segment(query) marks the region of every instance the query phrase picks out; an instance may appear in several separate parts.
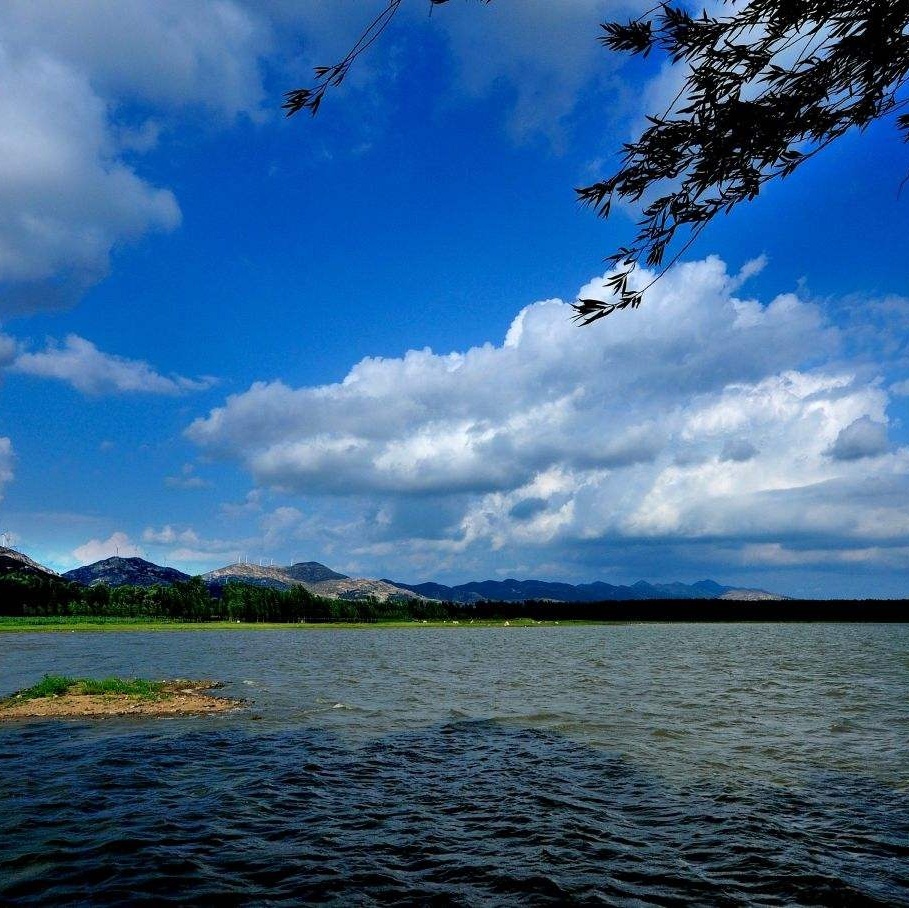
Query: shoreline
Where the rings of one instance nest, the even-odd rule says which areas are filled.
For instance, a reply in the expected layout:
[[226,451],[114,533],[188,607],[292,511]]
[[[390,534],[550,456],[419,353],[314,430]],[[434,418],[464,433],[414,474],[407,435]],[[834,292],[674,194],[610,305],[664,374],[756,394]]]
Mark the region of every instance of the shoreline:
[[231,622],[227,621],[187,622],[154,620],[142,621],[131,619],[76,620],[63,618],[40,618],[18,619],[0,616],[0,634],[47,633],[121,633],[211,632],[215,631],[238,632],[293,631],[303,632],[383,630],[427,630],[502,629],[644,625],[751,624],[909,624],[909,614],[885,618],[856,615],[846,617],[834,614],[827,616],[756,617],[752,615],[723,618],[708,616],[702,618],[681,616],[673,618],[645,616],[640,618],[574,619],[569,618],[560,620],[523,618],[465,620],[346,622]]
[[107,619],[100,621],[47,618],[43,619],[30,619],[0,618],[0,633],[122,632],[217,631],[266,631],[279,630],[290,631],[394,629],[445,629],[521,627],[620,624],[629,622],[614,621],[507,619],[502,620],[494,619],[470,621],[434,621],[314,622],[283,623],[277,622],[232,622],[226,621],[192,622],[162,621],[157,620],[139,621],[132,619]]

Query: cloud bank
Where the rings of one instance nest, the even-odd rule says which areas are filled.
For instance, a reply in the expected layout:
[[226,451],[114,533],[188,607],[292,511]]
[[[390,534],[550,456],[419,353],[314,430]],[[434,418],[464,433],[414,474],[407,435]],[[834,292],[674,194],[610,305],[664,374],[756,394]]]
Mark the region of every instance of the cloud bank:
[[[653,288],[643,309],[582,331],[571,323],[568,304],[554,299],[529,305],[517,315],[502,342],[446,354],[411,350],[399,359],[363,359],[337,384],[292,389],[283,382],[259,382],[188,426],[187,435],[206,455],[240,463],[259,486],[304,498],[317,513],[329,500],[361,504],[353,520],[364,559],[393,553],[437,569],[456,558],[486,563],[491,550],[513,565],[530,550],[557,561],[618,556],[622,547],[723,542],[727,555],[741,562],[746,544],[775,544],[787,551],[865,547],[870,534],[884,548],[909,542],[909,516],[902,504],[909,489],[909,452],[888,442],[888,394],[863,364],[843,358],[842,339],[812,303],[786,293],[764,305],[739,295],[740,276],[730,276],[721,260],[711,258],[675,268]],[[581,297],[602,291],[602,278],[581,289]],[[749,564],[777,550],[751,548]]]

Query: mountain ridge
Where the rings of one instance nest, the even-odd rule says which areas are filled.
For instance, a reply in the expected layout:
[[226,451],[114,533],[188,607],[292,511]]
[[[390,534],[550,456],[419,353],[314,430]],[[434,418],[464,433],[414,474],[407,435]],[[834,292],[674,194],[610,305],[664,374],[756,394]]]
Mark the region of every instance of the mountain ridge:
[[[318,596],[353,600],[371,597],[383,600],[393,597],[432,599],[467,604],[484,601],[520,602],[530,600],[569,602],[624,601],[662,599],[721,599],[742,601],[783,600],[789,597],[764,590],[723,585],[709,579],[690,583],[651,583],[641,580],[631,585],[616,585],[601,581],[577,584],[555,581],[514,579],[473,581],[450,586],[431,581],[409,584],[387,579],[353,578],[312,560],[284,566],[267,566],[236,562],[205,573],[202,578],[210,588],[222,587],[231,581],[286,590],[299,585]],[[88,586],[97,584],[147,586],[188,581],[191,576],[174,568],[161,566],[141,558],[115,556],[73,569],[60,575],[14,549],[0,547],[0,574],[17,572],[77,582]]]
[[536,600],[573,602],[621,601],[663,599],[714,599],[781,600],[787,597],[760,589],[742,588],[720,584],[712,580],[702,580],[690,585],[679,582],[654,584],[642,580],[630,585],[615,585],[600,581],[575,585],[563,582],[534,580],[518,580],[510,578],[500,581],[477,581],[451,586],[430,582],[412,585],[393,581],[386,581],[429,597],[468,604],[487,600],[513,602]]
[[0,546],[0,576],[13,573],[23,574],[57,580],[61,580],[61,575],[45,566],[40,564],[25,554],[9,547]]
[[159,584],[169,585],[178,582],[184,582],[190,580],[190,575],[176,569],[158,565],[143,558],[113,556],[65,572],[62,577],[89,586],[104,584],[111,586],[151,586]]
[[296,586],[302,586],[315,595],[333,598],[356,600],[373,597],[384,601],[392,597],[425,598],[419,594],[385,581],[362,578],[352,578],[337,572],[317,562],[299,562],[287,567],[237,563],[219,568],[202,575],[207,584],[221,586],[231,582],[249,583],[256,586],[263,586],[286,590]]

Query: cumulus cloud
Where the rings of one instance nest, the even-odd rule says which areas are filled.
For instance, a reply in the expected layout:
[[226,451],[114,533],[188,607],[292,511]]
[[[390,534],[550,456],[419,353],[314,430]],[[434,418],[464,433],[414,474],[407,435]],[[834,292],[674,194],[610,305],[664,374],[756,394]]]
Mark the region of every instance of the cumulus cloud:
[[213,378],[190,379],[179,375],[163,376],[143,361],[130,359],[101,351],[92,342],[71,333],[62,345],[51,340],[42,352],[20,352],[9,368],[13,372],[64,381],[83,393],[92,395],[126,393],[146,393],[166,395],[175,395],[208,389],[215,383]]
[[0,42],[0,79],[5,89],[0,95],[0,288],[5,313],[60,306],[107,273],[110,251],[116,243],[139,236],[149,230],[171,230],[180,222],[180,212],[173,194],[144,180],[120,158],[111,135],[106,104],[93,90],[86,76],[38,50],[12,55],[7,44]]
[[229,0],[205,0],[189,4],[173,0],[100,0],[64,5],[46,0],[11,0],[0,7],[0,233],[0,298],[5,314],[66,306],[107,273],[113,247],[155,230],[173,230],[182,220],[175,194],[143,177],[133,159],[156,145],[162,126],[154,119],[128,125],[117,120],[123,107],[136,101],[166,117],[190,106],[221,118],[243,112],[256,116],[262,96],[261,56],[270,48],[270,29],[250,10]]
[[839,432],[835,440],[828,450],[829,455],[836,460],[849,461],[881,455],[888,450],[887,426],[882,422],[877,422],[866,415],[855,420]]
[[254,14],[254,4],[248,9],[232,0],[197,0],[191,4],[176,0],[96,0],[62,5],[52,0],[8,0],[0,11],[0,23],[7,40],[16,46],[35,47],[90,77],[92,84],[102,96],[138,99],[164,107],[181,107],[192,104],[210,108],[227,115],[257,112],[263,95],[259,58],[272,41],[268,27]]
[[[345,52],[370,18],[361,5],[279,0],[257,3],[234,0],[92,0],[64,5],[50,0],[10,0],[0,6],[0,234],[0,314],[17,314],[69,305],[108,272],[112,250],[154,231],[171,231],[181,223],[181,210],[173,191],[143,176],[141,159],[188,110],[216,124],[240,115],[263,117],[264,66],[294,67],[303,59],[321,63]],[[457,94],[477,97],[508,87],[509,128],[517,138],[541,132],[558,139],[582,87],[617,66],[596,42],[596,25],[601,20],[642,10],[644,0],[567,0],[555,6],[547,0],[523,0],[517,8],[504,3],[478,8],[441,7],[431,26],[450,43]],[[374,75],[374,61],[362,60],[349,81],[364,84]],[[401,18],[426,15],[420,3],[405,5]],[[393,56],[386,49],[385,70],[394,70]]]
[[179,530],[168,524],[158,529],[149,526],[143,531],[142,540],[147,543],[163,545],[172,545],[176,544],[196,546],[200,543],[197,533],[191,528]]
[[[447,560],[550,547],[552,551],[718,538],[765,541],[796,534],[856,539],[877,531],[879,539],[909,538],[909,521],[900,505],[909,490],[909,455],[902,449],[886,453],[887,393],[873,377],[849,366],[837,331],[827,325],[817,307],[793,294],[782,294],[765,305],[738,295],[740,276],[729,276],[721,260],[711,258],[675,268],[653,287],[645,306],[630,316],[614,316],[584,331],[571,324],[568,305],[555,299],[529,305],[517,315],[502,342],[442,355],[424,348],[394,359],[364,359],[338,384],[293,389],[282,382],[257,383],[189,425],[186,435],[208,455],[242,463],[260,486],[304,496],[307,501],[368,501],[348,539],[361,538],[360,554],[373,560],[390,555],[437,567]],[[582,296],[602,291],[602,277],[580,290]],[[872,453],[878,457],[872,475],[866,466]]]
[[[341,384],[294,390],[281,382],[257,383],[188,428],[188,437],[213,454],[242,459],[260,483],[305,492],[367,492],[422,493],[481,492],[515,487],[555,464],[580,471],[617,469],[653,462],[672,437],[684,435],[685,419],[679,407],[701,394],[721,390],[733,381],[754,382],[799,360],[808,341],[820,350],[836,342],[814,307],[786,294],[765,307],[729,295],[729,278],[721,261],[711,259],[668,274],[640,317],[608,320],[603,329],[580,331],[571,323],[569,306],[555,299],[535,304],[519,312],[502,343],[444,355],[414,350],[399,359],[366,359],[354,366]],[[581,290],[586,295],[602,291],[602,278]],[[689,432],[689,448],[708,432]],[[718,431],[717,456],[727,439]]]
[[94,538],[73,550],[72,555],[80,564],[89,564],[112,556],[127,557],[142,557],[142,552],[129,537],[125,532],[117,531],[104,540]]

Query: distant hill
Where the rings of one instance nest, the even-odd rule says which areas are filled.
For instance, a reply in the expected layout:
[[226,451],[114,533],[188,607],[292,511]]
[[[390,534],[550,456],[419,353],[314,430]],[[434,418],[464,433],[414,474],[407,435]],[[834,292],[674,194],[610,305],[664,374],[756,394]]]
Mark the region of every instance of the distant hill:
[[[679,583],[653,584],[641,580],[631,586],[615,585],[600,581],[576,585],[552,581],[511,579],[478,581],[452,586],[435,583],[407,584],[385,579],[352,578],[317,562],[300,562],[287,566],[269,566],[237,562],[209,572],[202,577],[210,589],[222,588],[230,582],[287,590],[300,585],[319,597],[357,600],[370,597],[381,600],[397,597],[434,599],[468,604],[483,601],[519,602],[529,600],[544,600],[560,602],[586,602],[673,599],[735,600],[739,601],[778,600],[786,598],[763,590],[735,588],[706,579],[692,584]],[[160,566],[140,558],[111,557],[64,573],[62,578],[88,585],[104,583],[110,586],[170,584],[191,578],[177,569]],[[0,547],[0,575],[14,571],[60,577],[21,553]]]
[[428,598],[465,603],[488,600],[510,602],[530,600],[545,600],[567,602],[584,602],[671,599],[727,599],[738,600],[783,599],[784,597],[761,590],[740,589],[719,584],[709,579],[692,584],[679,583],[655,584],[639,581],[631,586],[610,584],[600,581],[577,585],[548,581],[507,579],[502,581],[478,581],[452,586],[429,582],[413,585],[394,582],[396,586],[403,587]]
[[400,598],[415,599],[424,598],[420,594],[399,585],[390,583],[386,581],[364,578],[347,578],[343,580],[327,580],[305,585],[312,593],[330,598],[354,600],[372,597],[382,601],[392,598]]
[[324,565],[317,562],[299,562],[282,569],[286,574],[294,579],[310,583],[334,580],[350,580],[348,576],[334,571]]
[[240,583],[282,590],[286,590],[302,582],[290,576],[284,567],[276,566],[265,566],[247,563],[236,563],[213,570],[202,575],[204,581],[210,586],[214,585],[223,586],[229,583]]
[[209,572],[202,577],[210,587],[221,586],[234,582],[285,590],[295,586],[303,586],[313,594],[325,597],[356,600],[372,597],[383,601],[393,597],[420,598],[420,594],[382,580],[352,578],[334,571],[318,562],[301,562],[287,567],[267,566],[245,563],[236,563]]
[[143,586],[166,585],[189,580],[189,575],[173,568],[160,566],[138,557],[123,558],[119,557],[112,557],[68,571],[62,577],[89,586],[99,584],[105,584],[112,587],[128,585],[135,586]]
[[13,573],[42,577],[48,579],[60,580],[61,578],[59,574],[42,565],[20,552],[11,548],[0,546],[0,576]]

